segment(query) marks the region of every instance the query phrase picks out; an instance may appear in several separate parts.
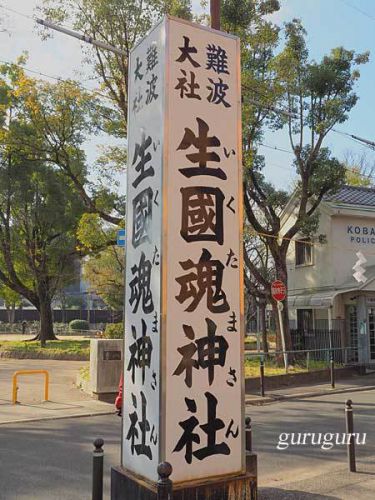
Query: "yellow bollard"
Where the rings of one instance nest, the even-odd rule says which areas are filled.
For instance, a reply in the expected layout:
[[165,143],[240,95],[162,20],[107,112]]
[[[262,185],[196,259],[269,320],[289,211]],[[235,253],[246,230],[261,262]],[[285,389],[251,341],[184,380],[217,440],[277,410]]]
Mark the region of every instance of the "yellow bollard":
[[44,397],[45,401],[49,401],[49,372],[46,370],[21,370],[15,372],[12,377],[12,403],[15,404],[17,403],[17,393],[18,389],[17,382],[17,377],[20,375],[25,375],[44,374]]

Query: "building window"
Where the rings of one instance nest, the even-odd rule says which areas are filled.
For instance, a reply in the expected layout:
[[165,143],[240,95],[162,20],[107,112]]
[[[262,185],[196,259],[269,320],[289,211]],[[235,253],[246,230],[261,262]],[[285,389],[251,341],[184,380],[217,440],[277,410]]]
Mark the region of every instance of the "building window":
[[299,331],[308,332],[312,330],[313,330],[313,313],[312,309],[297,309],[297,327]]
[[299,240],[295,242],[295,262],[296,266],[301,265],[307,265],[312,264],[312,246],[310,238],[305,238]]

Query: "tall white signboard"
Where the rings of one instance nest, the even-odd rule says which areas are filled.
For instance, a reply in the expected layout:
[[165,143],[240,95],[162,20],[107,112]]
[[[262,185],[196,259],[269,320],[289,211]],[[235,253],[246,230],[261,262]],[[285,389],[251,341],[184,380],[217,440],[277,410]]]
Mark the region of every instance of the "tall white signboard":
[[152,480],[156,479],[157,464],[163,460],[173,465],[172,481],[177,482],[238,473],[244,471],[243,392],[243,339],[241,121],[239,40],[235,37],[174,18],[166,18],[132,51],[129,75],[129,104],[126,287],[123,440],[123,466]]

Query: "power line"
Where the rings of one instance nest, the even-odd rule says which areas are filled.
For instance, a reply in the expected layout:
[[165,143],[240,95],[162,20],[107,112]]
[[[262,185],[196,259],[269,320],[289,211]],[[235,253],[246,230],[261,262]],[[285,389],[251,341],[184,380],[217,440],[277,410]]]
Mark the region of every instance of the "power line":
[[16,14],[23,17],[28,19],[31,20],[35,21],[35,18],[31,16],[20,12],[12,8],[3,6],[4,5],[0,5],[0,8]]
[[360,8],[351,4],[345,0],[340,0],[342,3],[365,16],[374,21],[375,21],[375,17],[370,14],[366,12]]
[[294,155],[294,152],[290,151],[292,150],[287,150],[276,146],[268,145],[263,143],[259,143],[259,145],[269,149],[271,149],[287,153]]
[[[41,76],[52,79],[59,82],[71,83],[72,80],[47,74],[16,63],[11,62],[2,60],[0,60],[0,63],[5,64],[11,66],[15,66],[28,72]],[[96,90],[87,88],[86,86],[79,85],[81,89],[82,89],[99,96],[117,103],[116,99],[106,95]]]

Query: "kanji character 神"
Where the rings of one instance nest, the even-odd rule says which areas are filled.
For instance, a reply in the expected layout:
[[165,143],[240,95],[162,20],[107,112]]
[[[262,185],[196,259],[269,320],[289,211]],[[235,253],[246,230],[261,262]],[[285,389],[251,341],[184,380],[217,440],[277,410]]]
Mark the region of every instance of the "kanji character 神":
[[129,350],[131,355],[127,369],[127,370],[132,372],[132,379],[133,385],[135,382],[136,369],[139,368],[142,370],[142,385],[145,381],[145,373],[146,367],[150,369],[151,363],[151,359],[153,347],[152,342],[150,336],[146,335],[147,329],[146,323],[142,318],[142,334],[140,338],[136,338],[136,328],[132,325],[133,338],[134,337],[136,341],[129,346]]
[[[181,354],[182,358],[178,366],[173,374],[178,376],[185,372],[185,383],[188,387],[192,387],[192,375],[193,369],[208,369],[208,376],[209,386],[214,380],[215,366],[224,366],[226,359],[226,353],[229,346],[225,338],[221,335],[216,335],[217,325],[210,319],[206,317],[207,332],[207,336],[201,337],[190,343],[177,349],[177,351]],[[187,325],[183,325],[184,330],[186,335],[190,340],[194,340],[195,334],[191,326]]]

